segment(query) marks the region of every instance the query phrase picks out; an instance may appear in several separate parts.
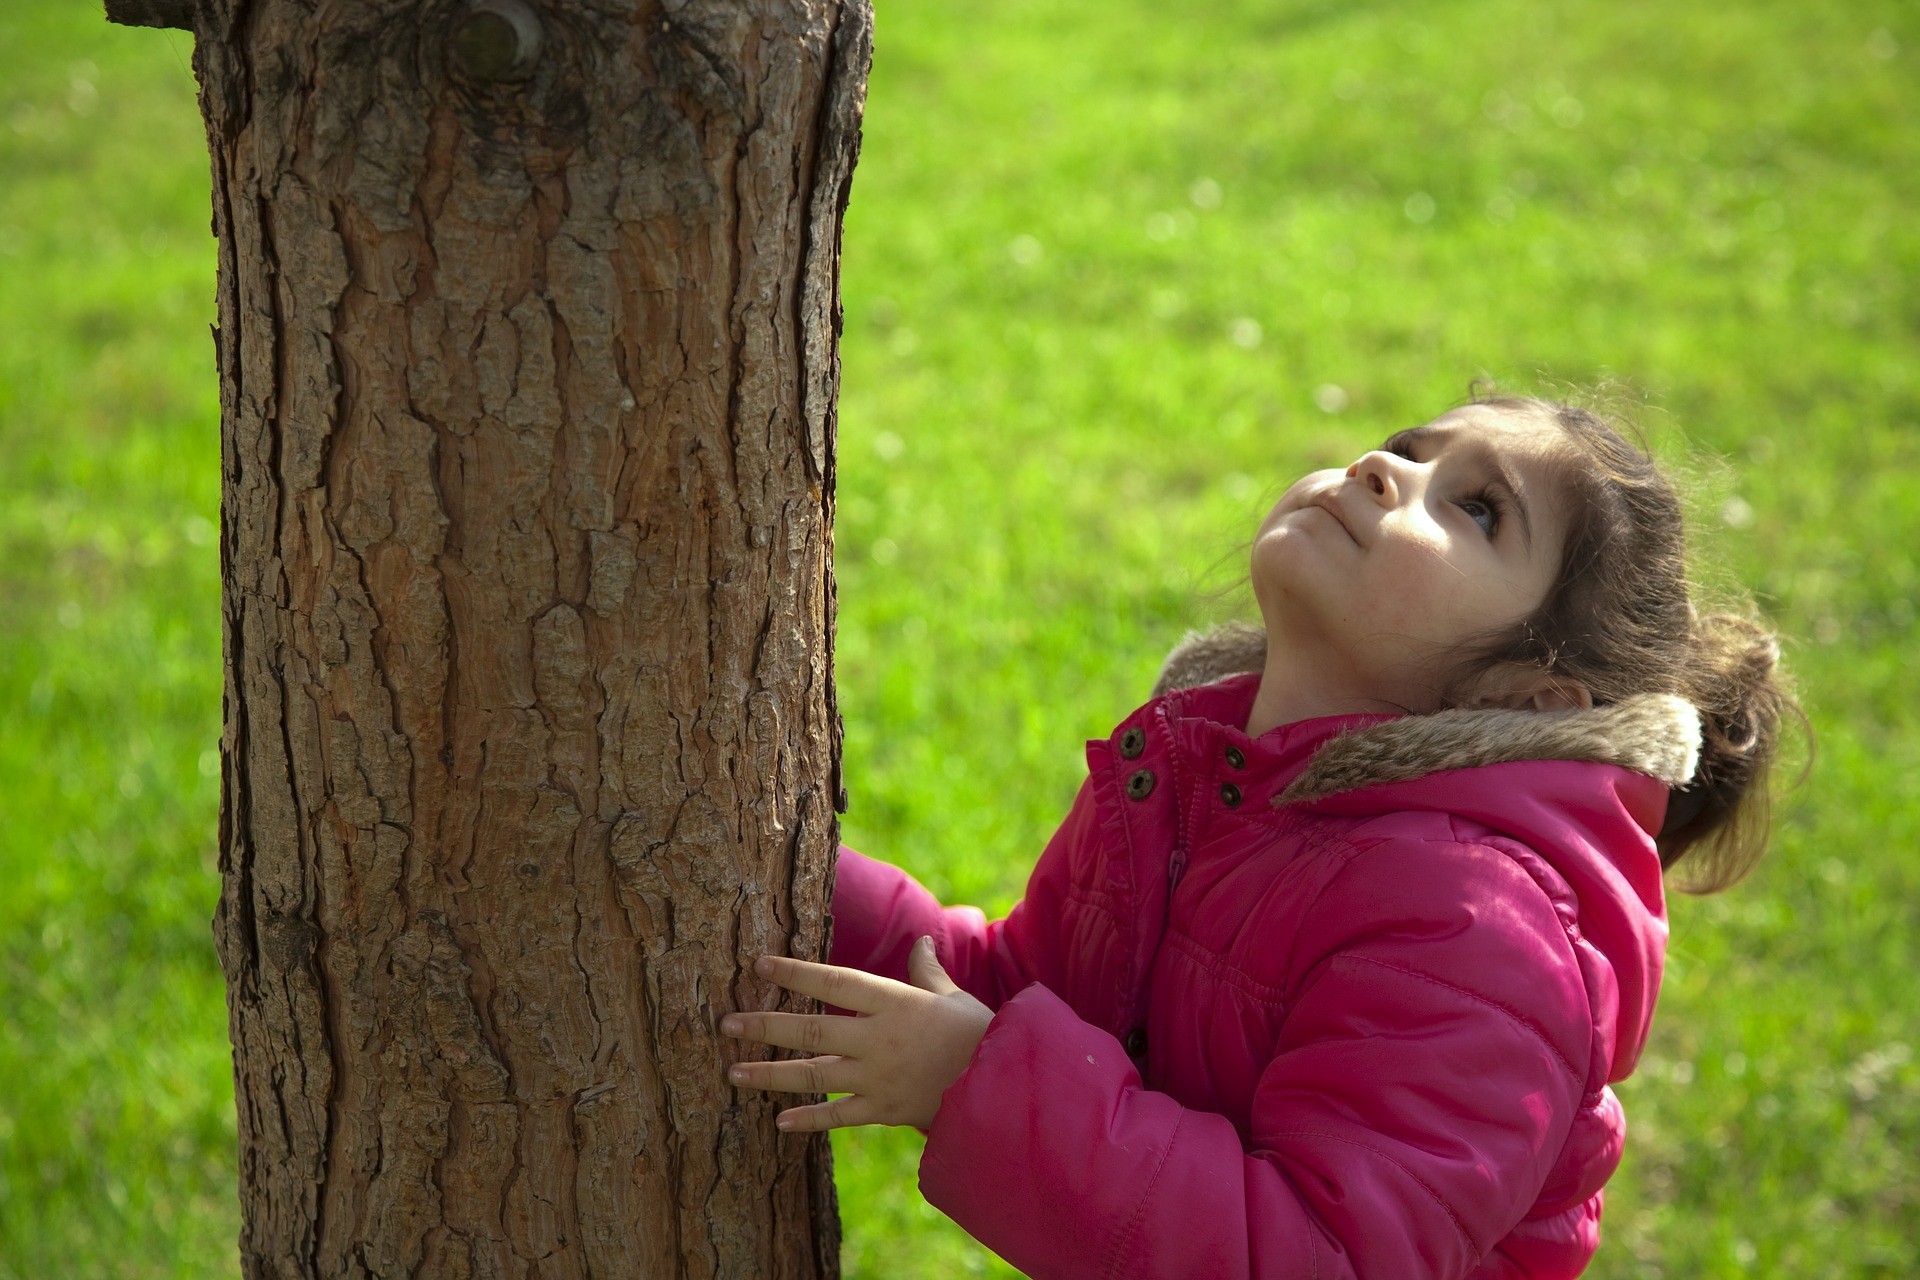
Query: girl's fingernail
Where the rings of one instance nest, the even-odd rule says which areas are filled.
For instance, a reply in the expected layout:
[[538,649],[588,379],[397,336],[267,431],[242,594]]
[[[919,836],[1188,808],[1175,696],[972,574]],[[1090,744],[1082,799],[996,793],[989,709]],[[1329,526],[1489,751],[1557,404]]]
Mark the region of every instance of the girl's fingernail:
[[722,1018],[720,1029],[724,1034],[733,1035],[739,1035],[742,1029],[741,1019],[732,1015]]
[[783,1113],[776,1118],[776,1127],[783,1131],[791,1130],[793,1123],[789,1116]]
[[772,957],[762,956],[755,963],[755,972],[762,976],[771,976],[774,969]]
[[739,1066],[735,1066],[730,1071],[730,1079],[736,1083],[745,1081],[748,1075],[746,1068]]

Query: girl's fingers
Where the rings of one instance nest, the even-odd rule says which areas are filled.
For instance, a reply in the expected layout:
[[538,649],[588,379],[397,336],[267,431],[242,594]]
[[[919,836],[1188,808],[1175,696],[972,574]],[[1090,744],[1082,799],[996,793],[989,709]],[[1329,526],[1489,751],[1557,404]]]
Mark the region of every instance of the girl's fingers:
[[814,1056],[846,1054],[856,1048],[865,1030],[857,1019],[831,1015],[811,1015],[774,1012],[736,1012],[723,1018],[719,1027],[724,1034],[776,1046],[798,1050]]
[[818,1104],[786,1109],[776,1119],[777,1128],[787,1132],[817,1132],[842,1127],[850,1127],[881,1122],[876,1110],[868,1100],[858,1095],[850,1095]]
[[847,1060],[839,1056],[825,1056],[800,1060],[756,1061],[735,1064],[729,1071],[729,1080],[738,1087],[780,1092],[825,1094],[850,1091],[853,1087]]
[[861,1013],[873,1013],[882,1008],[893,989],[903,985],[859,970],[826,965],[779,956],[762,956],[755,962],[756,973],[782,987],[838,1007]]

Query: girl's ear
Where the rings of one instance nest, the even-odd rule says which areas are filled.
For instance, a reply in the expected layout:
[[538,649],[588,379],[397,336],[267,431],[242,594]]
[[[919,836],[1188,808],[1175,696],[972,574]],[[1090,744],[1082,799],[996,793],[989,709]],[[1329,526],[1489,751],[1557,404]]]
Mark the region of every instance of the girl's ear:
[[1590,709],[1593,705],[1591,693],[1582,682],[1519,664],[1506,664],[1483,677],[1479,684],[1479,695],[1468,705],[1477,707],[1550,712]]
[[1591,693],[1582,682],[1547,676],[1544,681],[1534,690],[1527,704],[1529,709],[1537,711],[1563,711],[1592,709],[1593,703]]

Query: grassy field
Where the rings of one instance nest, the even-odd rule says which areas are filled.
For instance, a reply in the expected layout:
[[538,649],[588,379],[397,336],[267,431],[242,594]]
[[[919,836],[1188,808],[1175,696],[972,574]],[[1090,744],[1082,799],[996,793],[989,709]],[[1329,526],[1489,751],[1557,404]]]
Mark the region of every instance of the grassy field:
[[[1083,738],[1103,734],[1144,696],[1165,650],[1187,627],[1248,609],[1235,584],[1245,538],[1285,481],[1455,404],[1480,374],[1522,390],[1618,379],[1663,450],[1698,474],[1698,528],[1718,581],[1751,589],[1780,626],[1820,741],[1811,779],[1785,805],[1769,862],[1729,895],[1675,901],[1669,975],[1645,1067],[1620,1089],[1632,1126],[1594,1277],[1911,1276],[1920,1272],[1920,848],[1920,685],[1912,658],[1920,628],[1920,10],[1896,0],[1372,3],[1218,0],[1175,8],[1142,0],[882,0],[865,146],[848,223],[839,564],[850,843],[902,862],[948,898],[1004,910],[1078,783]],[[217,434],[207,165],[183,35],[112,28],[80,0],[7,0],[0,8],[0,1279],[235,1275],[232,1100],[223,997],[210,939],[220,693]],[[836,1137],[849,1277],[1011,1274],[917,1198],[914,1135],[865,1130]]]

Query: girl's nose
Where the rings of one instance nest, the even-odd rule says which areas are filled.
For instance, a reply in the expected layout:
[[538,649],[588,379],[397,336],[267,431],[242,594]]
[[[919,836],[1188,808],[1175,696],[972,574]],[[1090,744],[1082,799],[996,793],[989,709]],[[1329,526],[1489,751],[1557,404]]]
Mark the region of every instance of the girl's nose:
[[1377,450],[1364,455],[1347,469],[1347,477],[1359,480],[1371,495],[1383,505],[1391,507],[1398,503],[1405,480],[1399,469],[1403,460],[1396,455]]

